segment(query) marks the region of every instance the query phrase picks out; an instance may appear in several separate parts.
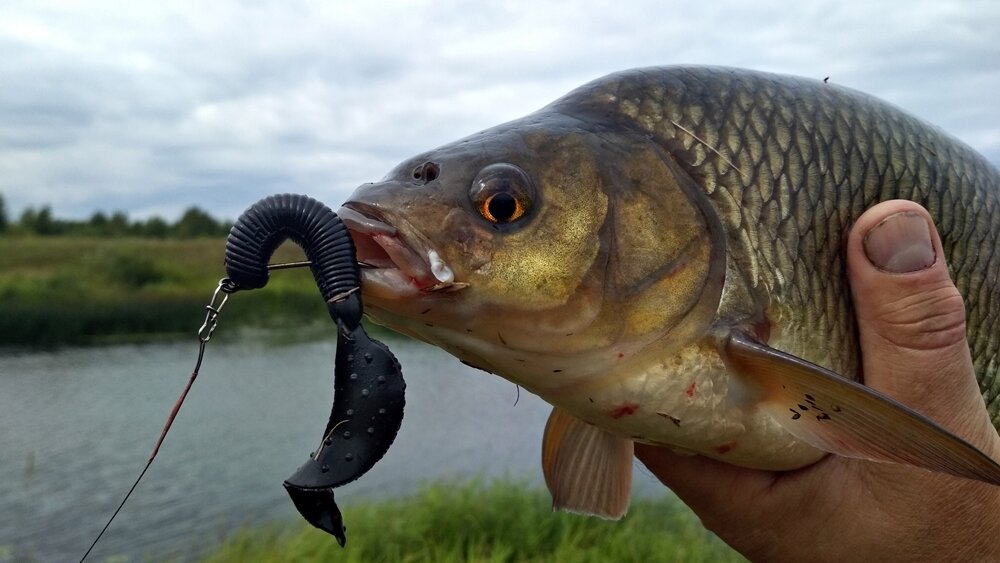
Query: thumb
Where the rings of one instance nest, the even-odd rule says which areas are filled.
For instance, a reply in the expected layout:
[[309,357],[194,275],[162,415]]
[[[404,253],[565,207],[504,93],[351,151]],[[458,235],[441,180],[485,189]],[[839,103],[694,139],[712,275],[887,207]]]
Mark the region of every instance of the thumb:
[[979,391],[966,337],[965,309],[962,297],[950,278],[940,238],[928,212],[916,203],[897,200],[880,203],[864,213],[855,224],[848,239],[847,260],[858,325],[865,384],[892,396],[980,446],[992,445],[996,438]]

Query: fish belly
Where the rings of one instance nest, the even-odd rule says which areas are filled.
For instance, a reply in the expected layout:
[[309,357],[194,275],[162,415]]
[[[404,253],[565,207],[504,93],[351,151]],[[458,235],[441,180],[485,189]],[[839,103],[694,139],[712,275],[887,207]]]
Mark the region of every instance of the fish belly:
[[780,427],[773,419],[756,408],[753,391],[731,376],[714,350],[703,346],[691,346],[672,356],[659,359],[629,373],[607,378],[599,385],[582,388],[572,396],[544,397],[589,423],[639,442],[668,447],[678,451],[695,453],[745,467],[774,470],[794,469],[814,463],[826,453],[799,440]]

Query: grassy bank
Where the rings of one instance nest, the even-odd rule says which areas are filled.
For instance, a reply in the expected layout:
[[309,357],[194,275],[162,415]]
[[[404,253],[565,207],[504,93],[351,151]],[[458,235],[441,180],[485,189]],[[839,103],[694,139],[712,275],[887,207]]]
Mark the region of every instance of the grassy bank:
[[611,522],[562,513],[551,513],[547,494],[507,480],[485,485],[475,482],[463,485],[433,485],[409,499],[347,507],[343,510],[348,533],[347,547],[342,550],[330,536],[305,525],[251,529],[238,532],[205,557],[205,563],[338,561],[345,562],[381,562],[422,561],[445,562],[470,561],[488,562],[545,561],[587,562],[620,561],[720,562],[744,560],[701,526],[694,514],[673,498],[635,501],[624,522]]
[[[224,239],[176,239],[33,237],[0,237],[0,345],[43,346],[141,338],[167,334],[192,335],[204,317],[204,308],[219,279],[225,275],[223,265]],[[237,294],[226,307],[221,323],[230,331],[239,326],[285,326],[305,322],[325,322],[325,310],[308,269],[277,271],[265,289]],[[276,252],[275,261],[287,261],[303,259],[299,248],[287,243]]]

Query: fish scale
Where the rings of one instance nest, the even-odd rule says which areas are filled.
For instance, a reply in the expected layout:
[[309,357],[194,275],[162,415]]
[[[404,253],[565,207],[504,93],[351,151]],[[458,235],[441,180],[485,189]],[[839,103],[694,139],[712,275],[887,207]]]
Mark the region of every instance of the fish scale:
[[996,242],[1000,237],[1000,173],[982,157],[956,139],[862,93],[831,84],[796,78],[720,68],[625,71],[587,85],[552,104],[569,115],[596,114],[640,128],[665,148],[700,185],[715,206],[728,233],[727,291],[733,320],[751,312],[735,303],[748,296],[751,302],[798,312],[785,318],[784,331],[801,356],[848,376],[859,376],[856,326],[852,316],[838,313],[851,310],[843,247],[849,227],[864,210],[879,201],[898,198],[914,200],[927,208],[937,224],[954,281],[966,300],[968,336],[978,381],[994,425],[1000,429],[1000,263]]

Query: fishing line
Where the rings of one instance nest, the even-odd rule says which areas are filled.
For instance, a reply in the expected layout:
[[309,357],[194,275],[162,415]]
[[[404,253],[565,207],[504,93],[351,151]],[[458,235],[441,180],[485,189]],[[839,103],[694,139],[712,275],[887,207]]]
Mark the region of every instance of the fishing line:
[[[185,387],[173,406],[150,455],[145,466],[128,491],[123,499],[81,559],[80,563],[86,559],[117,516],[148,470],[156,456],[179,411],[199,373],[204,357],[206,346],[217,326],[218,316],[228,299],[229,294],[237,290],[237,286],[227,278],[223,278],[219,283],[208,305],[205,320],[198,332],[199,342],[199,349],[195,365]],[[297,267],[288,265],[279,265],[287,267]]]
[[80,563],[86,559],[117,516],[150,467],[159,450],[161,445],[189,391],[198,375],[204,355],[206,341],[200,342],[198,356],[195,366],[185,387],[174,405],[149,458],[145,466],[114,512],[81,559]]

